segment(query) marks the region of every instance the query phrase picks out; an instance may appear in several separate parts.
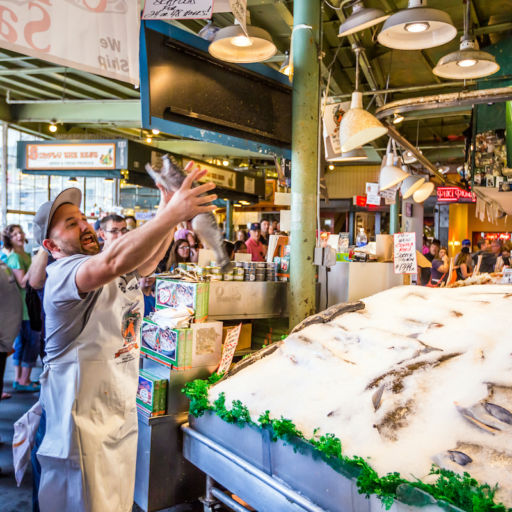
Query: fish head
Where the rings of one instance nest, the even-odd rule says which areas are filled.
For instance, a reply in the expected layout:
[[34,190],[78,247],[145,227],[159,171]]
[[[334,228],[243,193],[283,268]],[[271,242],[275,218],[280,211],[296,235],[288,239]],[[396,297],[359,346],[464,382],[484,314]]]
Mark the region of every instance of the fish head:
[[153,160],[151,164],[146,164],[145,169],[157,185],[161,186],[166,190],[170,192],[176,192],[181,186],[185,178],[185,174],[181,168],[173,162],[168,155],[163,155],[160,159],[160,156]]

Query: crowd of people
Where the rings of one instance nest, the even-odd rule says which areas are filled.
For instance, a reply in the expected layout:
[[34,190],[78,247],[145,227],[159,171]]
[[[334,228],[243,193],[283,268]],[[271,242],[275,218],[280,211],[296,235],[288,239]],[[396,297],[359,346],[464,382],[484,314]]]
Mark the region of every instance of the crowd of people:
[[[471,252],[471,242],[468,238],[461,241],[461,250],[454,258],[453,269],[457,276],[457,280],[464,280],[471,276],[476,269],[481,273],[501,272],[505,268],[511,266],[511,259],[512,242],[508,240],[504,243],[498,239],[489,240],[481,238],[477,243],[476,251]],[[436,239],[429,241],[424,236],[423,249],[423,254],[431,264],[431,268],[422,268],[420,274],[420,283],[425,286],[437,286],[447,279],[450,268],[450,261],[447,248],[442,246],[440,241]]]

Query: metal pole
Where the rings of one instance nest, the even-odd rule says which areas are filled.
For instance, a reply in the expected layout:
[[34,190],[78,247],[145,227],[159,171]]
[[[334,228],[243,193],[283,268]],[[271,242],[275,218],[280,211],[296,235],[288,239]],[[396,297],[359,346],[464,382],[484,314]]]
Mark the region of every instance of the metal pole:
[[233,234],[233,201],[229,200],[226,203],[226,239],[228,240],[232,240]]
[[399,210],[400,200],[399,193],[397,190],[394,204],[390,205],[390,234],[400,233],[399,218]]
[[8,123],[2,121],[2,152],[1,175],[1,214],[0,225],[4,227],[7,225],[7,201],[8,193],[7,195],[8,175]]
[[293,9],[294,25],[292,34],[293,58],[292,139],[291,213],[290,293],[289,324],[291,328],[316,311],[316,295],[315,268],[313,264],[313,255],[315,243],[315,230],[318,151],[319,109],[319,73],[320,65],[319,54],[320,0],[295,0]]

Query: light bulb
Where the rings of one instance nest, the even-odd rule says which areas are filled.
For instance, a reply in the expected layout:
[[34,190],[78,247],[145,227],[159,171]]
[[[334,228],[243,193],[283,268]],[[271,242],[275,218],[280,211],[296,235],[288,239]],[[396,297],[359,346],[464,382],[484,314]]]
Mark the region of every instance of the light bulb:
[[147,138],[146,136],[146,143],[151,144],[152,142],[152,138],[148,136]]
[[234,37],[231,39],[231,43],[235,46],[240,47],[247,47],[252,46],[252,42],[251,39],[244,35],[241,35]]
[[48,128],[50,132],[54,133],[56,132],[58,128],[56,124],[52,123],[51,123]]
[[397,124],[401,123],[404,119],[404,116],[395,113],[394,116],[393,120],[393,124]]
[[404,27],[406,31],[413,33],[418,33],[427,31],[430,27],[430,24],[427,22],[414,22],[410,23],[407,23]]
[[160,134],[160,130],[156,129],[153,129],[151,130],[153,135],[158,135]]
[[462,59],[464,60],[457,61],[457,65],[464,68],[469,67],[475,66],[477,64],[477,60],[473,59]]
[[222,166],[227,166],[225,167],[229,166],[229,160],[223,160],[222,164],[224,165]]
[[332,171],[333,170],[335,169],[335,166],[332,164],[331,163],[328,167],[328,169]]

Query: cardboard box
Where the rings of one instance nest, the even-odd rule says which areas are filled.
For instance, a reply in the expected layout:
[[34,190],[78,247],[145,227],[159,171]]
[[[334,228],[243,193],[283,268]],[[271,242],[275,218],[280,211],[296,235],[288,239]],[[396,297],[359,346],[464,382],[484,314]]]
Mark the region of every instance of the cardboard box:
[[223,322],[209,322],[194,324],[191,325],[192,335],[192,351],[189,363],[191,367],[216,366],[219,364],[222,352],[223,326]]
[[186,368],[189,360],[192,344],[192,333],[191,329],[176,329],[162,328],[148,318],[144,318],[141,327],[141,351],[149,356],[153,359],[166,365],[181,368]]
[[142,413],[147,415],[150,417],[164,415],[166,408],[166,400],[167,380],[156,376],[145,370],[140,370],[138,388],[136,398],[137,407]]
[[162,278],[157,278],[156,283],[156,308],[168,307],[173,308],[184,306],[194,309],[194,322],[202,322],[206,321],[208,313],[209,293],[209,282],[203,282],[195,283]]
[[[252,323],[243,323],[242,326],[238,343],[237,350],[251,349],[252,337]],[[233,328],[235,326],[223,326],[223,337],[222,342],[224,343],[228,330]]]

